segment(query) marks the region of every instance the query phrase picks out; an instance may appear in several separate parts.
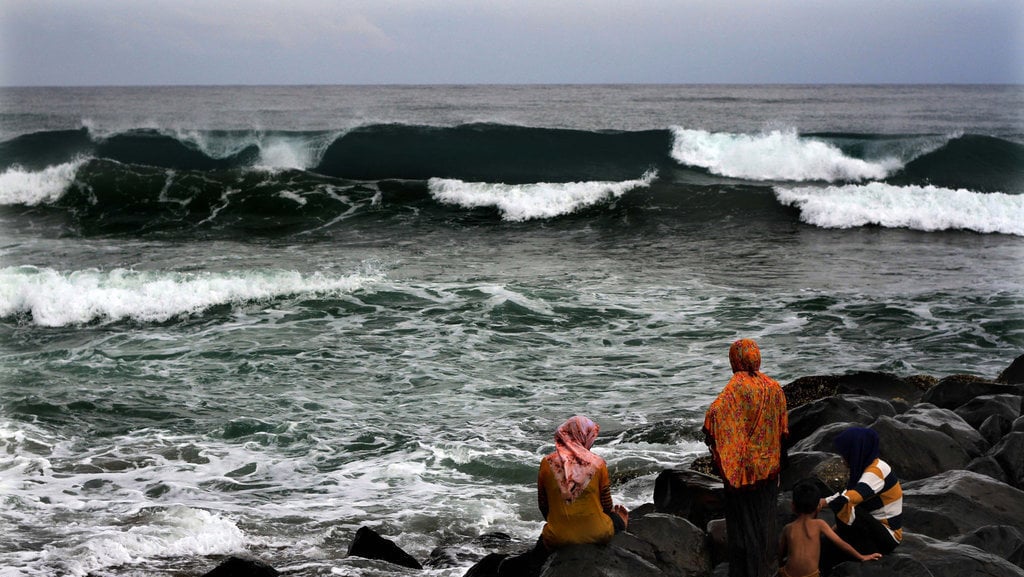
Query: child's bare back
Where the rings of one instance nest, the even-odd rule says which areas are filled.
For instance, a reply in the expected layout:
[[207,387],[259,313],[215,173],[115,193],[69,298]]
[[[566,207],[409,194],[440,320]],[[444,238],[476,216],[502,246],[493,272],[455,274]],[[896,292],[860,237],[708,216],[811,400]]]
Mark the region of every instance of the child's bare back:
[[832,531],[825,521],[807,515],[801,515],[794,521],[786,525],[783,530],[783,553],[787,561],[780,569],[780,576],[785,577],[802,577],[816,575],[818,571],[820,554],[820,539],[823,531]]
[[882,556],[878,553],[862,555],[838,536],[826,522],[809,514],[800,514],[798,518],[784,527],[780,545],[781,553],[786,560],[779,572],[780,577],[817,577],[819,569],[821,539],[823,535],[849,554],[860,561],[876,560]]

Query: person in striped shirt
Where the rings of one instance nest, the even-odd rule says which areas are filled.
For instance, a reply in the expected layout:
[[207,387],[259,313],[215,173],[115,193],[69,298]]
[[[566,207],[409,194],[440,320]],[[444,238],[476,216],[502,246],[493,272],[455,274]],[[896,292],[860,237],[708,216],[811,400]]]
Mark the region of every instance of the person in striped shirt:
[[[878,433],[868,428],[852,427],[839,434],[834,441],[835,451],[843,457],[849,467],[850,473],[846,489],[821,500],[821,505],[830,507],[836,517],[836,533],[862,554],[880,553],[884,555],[892,552],[902,542],[902,489],[898,478],[891,466],[880,458],[880,442]],[[828,565],[832,565],[849,559],[837,551],[830,551]],[[832,567],[826,565],[823,554],[823,568],[826,572]]]

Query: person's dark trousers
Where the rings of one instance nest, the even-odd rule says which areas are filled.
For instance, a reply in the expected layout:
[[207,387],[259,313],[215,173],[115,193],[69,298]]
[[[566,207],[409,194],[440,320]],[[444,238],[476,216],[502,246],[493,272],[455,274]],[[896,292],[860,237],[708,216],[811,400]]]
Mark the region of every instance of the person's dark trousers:
[[726,525],[729,556],[729,577],[776,577],[778,570],[778,545],[779,533],[777,507],[779,488],[778,479],[769,479],[741,489],[726,488],[725,493]]
[[[836,534],[862,554],[880,553],[886,555],[892,552],[898,544],[883,524],[867,512],[857,511],[853,524],[848,525],[841,522],[836,523]],[[839,549],[830,541],[823,538],[821,548],[820,567],[823,575],[828,575],[835,566],[843,562],[856,560]]]

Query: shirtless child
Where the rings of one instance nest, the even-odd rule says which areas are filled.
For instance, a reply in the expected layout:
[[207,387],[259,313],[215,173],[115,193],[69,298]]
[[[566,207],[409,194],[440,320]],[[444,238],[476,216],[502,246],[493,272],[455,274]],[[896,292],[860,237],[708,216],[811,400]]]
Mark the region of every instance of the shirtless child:
[[793,510],[799,516],[783,528],[780,544],[780,558],[785,559],[785,564],[779,568],[779,577],[819,577],[819,562],[821,543],[820,539],[824,535],[850,556],[861,561],[875,560],[880,558],[881,554],[862,555],[845,541],[841,539],[825,521],[817,518],[817,514],[820,509],[820,498],[818,489],[814,481],[804,480],[797,483],[793,489]]

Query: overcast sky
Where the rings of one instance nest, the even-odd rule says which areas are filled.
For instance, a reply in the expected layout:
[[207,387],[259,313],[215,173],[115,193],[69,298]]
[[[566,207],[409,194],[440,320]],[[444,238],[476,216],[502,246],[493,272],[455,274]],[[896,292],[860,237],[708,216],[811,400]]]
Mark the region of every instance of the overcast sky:
[[412,83],[1024,83],[1024,0],[239,0],[0,0],[0,85],[325,84]]

